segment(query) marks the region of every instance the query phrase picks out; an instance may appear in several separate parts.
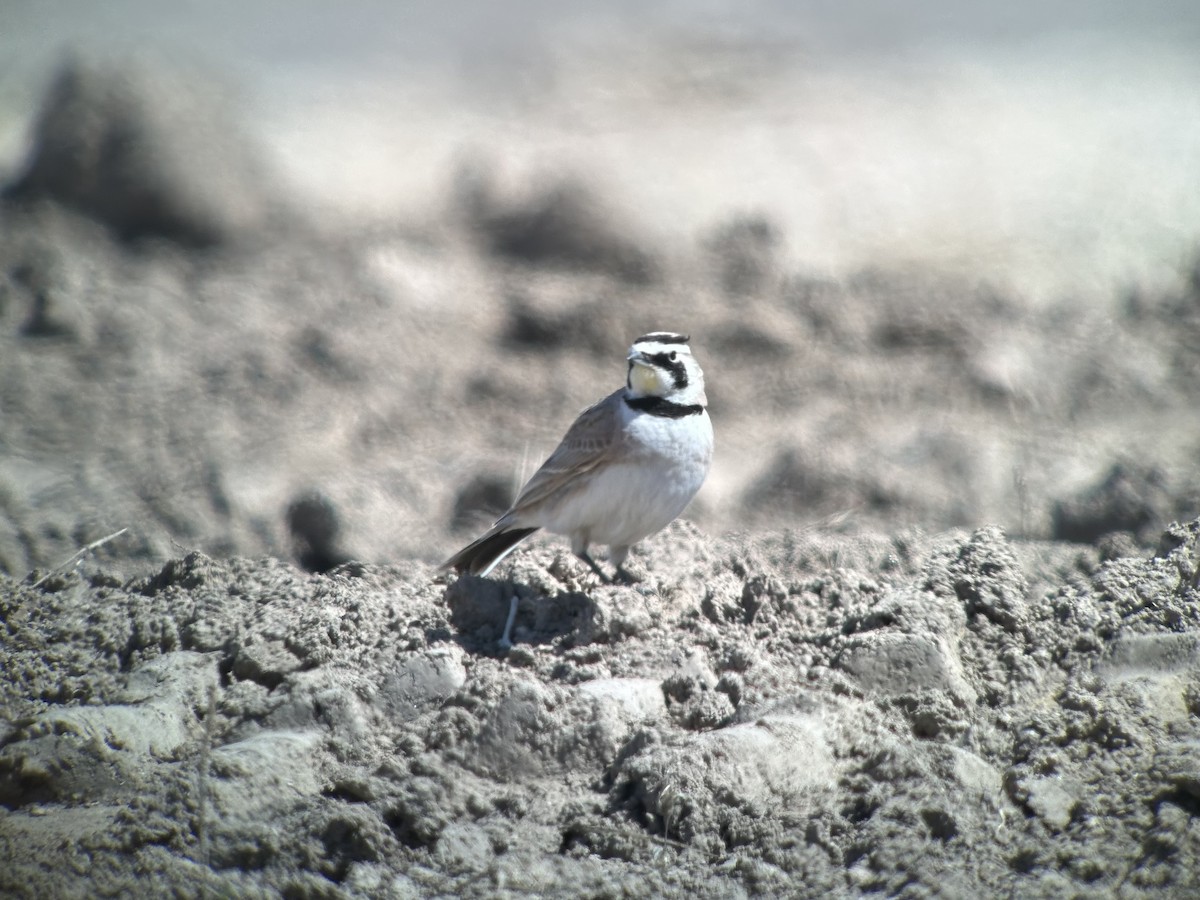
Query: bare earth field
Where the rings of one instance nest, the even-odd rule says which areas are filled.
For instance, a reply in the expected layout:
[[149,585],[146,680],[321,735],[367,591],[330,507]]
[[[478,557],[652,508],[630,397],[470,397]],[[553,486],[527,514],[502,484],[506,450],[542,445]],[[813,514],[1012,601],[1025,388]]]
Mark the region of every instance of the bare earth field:
[[[170,68],[82,59],[65,63],[49,86],[0,206],[0,894],[17,897],[186,896],[289,897],[1193,897],[1200,885],[1200,250],[1119,287],[1062,263],[1034,281],[1003,277],[993,255],[976,271],[960,253],[804,256],[796,212],[773,215],[766,176],[747,177],[757,199],[669,237],[662,220],[690,213],[640,184],[648,213],[568,152],[543,169],[506,165],[502,150],[457,155],[412,216],[330,210],[288,180],[223,95]],[[602,585],[557,539],[534,540],[485,579],[450,577],[435,567],[499,513],[581,408],[619,385],[630,339],[660,328],[687,332],[707,375],[718,453],[708,484],[683,518],[633,551],[633,586]],[[704,54],[703,96],[775,98],[779,64],[753,66],[728,47]],[[521,599],[512,650],[496,644],[513,594]],[[610,135],[596,134],[613,167],[630,164]],[[695,82],[670,88],[695,105]]]

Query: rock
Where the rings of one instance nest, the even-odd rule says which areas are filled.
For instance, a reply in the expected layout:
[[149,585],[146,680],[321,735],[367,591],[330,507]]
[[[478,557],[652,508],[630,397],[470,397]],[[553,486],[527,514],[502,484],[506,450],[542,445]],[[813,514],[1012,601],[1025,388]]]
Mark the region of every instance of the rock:
[[463,687],[467,678],[462,649],[452,645],[440,645],[409,656],[401,662],[396,670],[387,675],[380,686],[380,693],[389,717],[409,719],[447,700]]
[[1018,795],[1023,797],[1023,801],[1032,813],[1037,816],[1050,828],[1056,831],[1061,831],[1067,827],[1074,817],[1079,804],[1078,786],[1060,777],[1048,776],[1028,778],[1019,783]]
[[618,781],[620,795],[631,797],[630,808],[648,828],[663,836],[712,847],[729,823],[768,814],[769,810],[804,807],[812,795],[833,782],[836,770],[823,723],[817,715],[771,715],[749,723],[693,734],[679,741],[650,747],[631,755],[619,764]]
[[944,640],[932,635],[918,635],[881,631],[866,634],[846,648],[835,661],[838,666],[852,675],[866,691],[887,696],[934,690],[945,691],[964,704],[973,704],[977,696],[966,679],[961,661]]
[[9,732],[0,744],[0,802],[13,806],[48,800],[78,800],[100,797],[115,791],[135,789],[155,772],[155,760],[169,760],[188,741],[203,732],[201,723],[192,710],[203,710],[208,706],[207,693],[217,687],[217,661],[213,655],[180,651],[159,656],[130,673],[122,690],[107,704],[88,706],[56,706]]

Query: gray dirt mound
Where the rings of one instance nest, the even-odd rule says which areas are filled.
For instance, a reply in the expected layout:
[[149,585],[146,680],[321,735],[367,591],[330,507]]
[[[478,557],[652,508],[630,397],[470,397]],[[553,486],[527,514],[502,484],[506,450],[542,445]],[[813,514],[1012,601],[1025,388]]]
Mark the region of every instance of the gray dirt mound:
[[33,138],[33,148],[22,175],[4,191],[11,200],[51,199],[71,206],[106,224],[124,239],[159,237],[194,246],[207,246],[244,240],[277,218],[278,199],[271,194],[266,168],[221,94],[199,71],[186,73],[161,64],[103,63],[75,57],[63,65],[44,100]]
[[[1200,869],[1200,595],[1200,520],[1168,529],[1155,555],[1108,559],[1077,545],[1010,542],[999,529],[889,539],[777,531],[757,539],[715,538],[678,523],[634,553],[635,586],[603,586],[563,549],[538,543],[503,562],[495,579],[440,580],[428,566],[348,566],[312,577],[279,562],[219,561],[195,553],[130,583],[100,573],[0,582],[0,616],[6,625],[0,742],[0,889],[13,896],[78,896],[128,892],[312,896],[856,896],[861,894],[1049,897],[1066,895],[1187,896]],[[511,595],[520,599],[515,648],[503,655],[495,643]]]
[[1052,508],[1053,538],[1066,541],[1091,542],[1114,532],[1127,532],[1144,540],[1171,520],[1180,503],[1178,490],[1173,490],[1164,473],[1156,468],[1118,461],[1101,481],[1076,496],[1057,501]]
[[[435,200],[424,223],[278,228],[274,183],[212,85],[152,67],[74,62],[63,68],[38,118],[27,166],[0,206],[0,788],[0,893],[19,896],[479,896],[1196,896],[1200,858],[1200,635],[1195,403],[1200,384],[1200,270],[1123,303],[1036,303],[971,277],[895,262],[834,280],[807,271],[770,211],[720,215],[689,250],[686,235],[648,239],[583,164],[541,168],[519,187],[464,169],[450,210]],[[714,467],[688,517],[634,551],[634,586],[602,585],[556,540],[533,539],[487,579],[452,580],[430,568],[495,516],[585,406],[622,384],[629,340],[662,328],[688,332],[705,369],[718,446]],[[497,647],[514,596],[513,649]]]
[[578,177],[551,178],[529,189],[524,196],[504,197],[493,183],[490,173],[480,165],[468,165],[460,171],[454,188],[460,211],[487,250],[499,257],[528,264],[570,270],[607,273],[634,284],[652,283],[658,276],[656,260],[644,248],[630,224],[621,220],[595,190]]

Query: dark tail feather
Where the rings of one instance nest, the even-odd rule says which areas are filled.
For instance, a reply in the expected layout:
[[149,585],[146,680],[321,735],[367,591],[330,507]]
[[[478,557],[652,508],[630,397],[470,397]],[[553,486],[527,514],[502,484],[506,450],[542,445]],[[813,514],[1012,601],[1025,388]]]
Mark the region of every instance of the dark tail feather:
[[452,568],[460,572],[476,575],[484,575],[519,543],[539,529],[535,527],[526,527],[499,531],[494,533],[490,531],[467,546],[442,564],[442,568]]

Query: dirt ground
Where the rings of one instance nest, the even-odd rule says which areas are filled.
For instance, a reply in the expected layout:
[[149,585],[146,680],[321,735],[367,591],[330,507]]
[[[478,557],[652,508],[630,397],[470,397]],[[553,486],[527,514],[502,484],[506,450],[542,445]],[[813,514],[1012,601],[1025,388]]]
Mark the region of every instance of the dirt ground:
[[[422,219],[332,227],[291,198],[222,101],[153,69],[80,62],[66,65],[45,98],[29,158],[0,203],[0,894],[21,897],[174,896],[293,897],[1196,896],[1200,864],[1200,262],[1184,264],[1170,289],[1132,289],[1109,304],[1037,303],[960,272],[891,263],[832,279],[793,266],[769,213],[733,212],[685,246],[662,246],[583,172],[512,186],[479,159],[447,173],[443,201]],[[619,384],[630,339],[661,328],[688,332],[707,377],[718,452],[708,483],[683,519],[634,550],[634,586],[601,585],[556,539],[535,540],[486,579],[448,577],[435,566],[491,521],[581,408]],[[521,599],[512,650],[496,644],[512,595]]]

